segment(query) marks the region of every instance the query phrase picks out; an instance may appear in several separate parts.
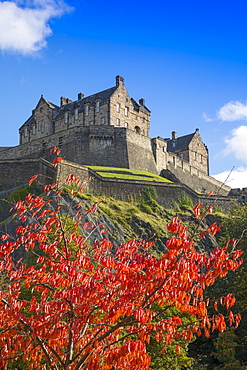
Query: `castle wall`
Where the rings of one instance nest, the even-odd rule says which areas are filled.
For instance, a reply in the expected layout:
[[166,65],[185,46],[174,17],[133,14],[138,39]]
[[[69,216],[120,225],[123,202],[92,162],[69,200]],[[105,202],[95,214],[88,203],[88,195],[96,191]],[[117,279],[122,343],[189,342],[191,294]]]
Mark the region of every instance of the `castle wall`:
[[[197,130],[194,136],[189,145],[189,164],[196,168],[201,172],[206,173],[204,174],[208,175],[208,153],[206,148],[202,141],[199,133],[197,128]],[[183,158],[186,159],[186,157]]]
[[128,130],[126,132],[126,138],[128,155],[129,163],[129,168],[137,170],[141,170],[150,172],[156,174],[158,174],[157,168],[154,157],[152,149],[151,140],[147,137],[140,134],[136,134],[134,131]]
[[[117,89],[112,95],[110,99],[110,121],[112,125],[121,127],[125,127],[137,132],[143,135],[148,136],[150,124],[150,113],[140,105],[136,110],[134,103],[130,97],[124,85],[120,83]],[[143,104],[145,102],[142,100]]]
[[[231,189],[229,186],[223,184],[219,181],[209,176],[190,165],[189,163],[178,158],[176,155],[168,154],[167,170],[171,171],[178,179],[182,183],[193,189],[198,192],[204,193],[208,193],[212,191],[218,194],[224,195],[224,196],[228,195]],[[164,177],[166,173],[164,170],[163,175],[164,173]]]
[[64,159],[84,165],[93,165],[128,168],[150,171],[150,172],[157,173],[156,167],[152,152],[150,139],[125,128],[118,128],[111,126],[95,126],[71,128],[60,132],[37,140],[14,147],[4,151],[0,151],[0,159],[33,158],[44,158],[51,162],[50,149],[55,145],[59,145],[62,149],[62,154]]
[[31,177],[36,174],[43,174],[38,180],[43,184],[53,182],[55,179],[55,173],[52,165],[48,162],[42,159],[37,160],[33,159],[21,159],[19,160],[10,160],[0,161],[0,174],[1,172],[0,181],[0,191],[11,189],[17,187],[21,185],[27,184],[30,178]]

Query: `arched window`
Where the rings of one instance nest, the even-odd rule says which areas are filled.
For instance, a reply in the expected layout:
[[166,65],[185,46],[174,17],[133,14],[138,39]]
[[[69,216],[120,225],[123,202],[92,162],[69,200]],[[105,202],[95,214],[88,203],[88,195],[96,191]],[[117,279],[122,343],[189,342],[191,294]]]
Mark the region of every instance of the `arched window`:
[[135,129],[136,133],[140,134],[141,132],[141,130],[139,126],[135,126]]

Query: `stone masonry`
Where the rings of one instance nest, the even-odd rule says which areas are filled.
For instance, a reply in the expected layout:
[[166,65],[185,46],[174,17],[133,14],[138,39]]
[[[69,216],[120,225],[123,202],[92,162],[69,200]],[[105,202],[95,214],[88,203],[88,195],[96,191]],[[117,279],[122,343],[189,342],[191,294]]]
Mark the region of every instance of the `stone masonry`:
[[179,137],[174,130],[170,139],[160,137],[149,139],[150,119],[150,110],[146,107],[144,99],[137,101],[130,97],[125,87],[123,77],[117,75],[115,86],[92,95],[86,97],[80,92],[76,101],[62,96],[60,100],[60,106],[53,104],[42,96],[28,119],[19,129],[20,139],[20,145],[8,148],[4,147],[0,148],[1,175],[0,182],[0,190],[9,186],[6,177],[12,162],[17,169],[18,183],[26,183],[27,173],[31,173],[32,161],[42,159],[51,162],[50,149],[55,145],[61,147],[63,156],[66,160],[82,166],[92,165],[127,168],[147,171],[157,174],[163,173],[166,177],[171,173],[176,181],[190,187],[193,191],[205,193],[219,189],[222,195],[227,195],[231,189],[209,176],[208,161],[208,151],[200,136],[198,128],[194,133]]

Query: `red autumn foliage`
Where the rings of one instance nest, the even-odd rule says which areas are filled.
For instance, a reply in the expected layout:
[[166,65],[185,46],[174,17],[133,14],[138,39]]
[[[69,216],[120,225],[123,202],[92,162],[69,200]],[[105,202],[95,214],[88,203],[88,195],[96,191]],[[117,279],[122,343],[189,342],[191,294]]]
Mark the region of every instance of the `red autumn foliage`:
[[[15,238],[2,234],[0,248],[0,272],[7,275],[9,280],[8,289],[0,291],[0,367],[6,370],[8,362],[20,357],[24,361],[28,361],[30,369],[76,370],[80,369],[97,370],[146,370],[150,369],[150,359],[146,351],[146,344],[152,335],[159,341],[164,342],[163,353],[166,343],[172,343],[179,330],[183,338],[190,340],[194,334],[204,332],[207,337],[214,330],[224,331],[226,324],[224,316],[216,313],[213,317],[209,317],[208,308],[210,302],[216,311],[219,303],[227,308],[229,323],[237,326],[240,320],[240,315],[234,315],[230,309],[236,300],[230,293],[214,302],[203,299],[206,286],[214,284],[215,280],[238,268],[242,262],[240,251],[228,252],[229,246],[215,250],[209,255],[197,252],[186,228],[182,226],[176,216],[168,225],[168,229],[177,235],[166,242],[168,250],[159,260],[151,254],[152,243],[134,240],[119,246],[114,253],[112,243],[104,238],[89,245],[82,232],[66,230],[59,201],[60,195],[57,188],[55,209],[51,200],[29,194],[24,201],[17,202],[14,208],[19,219],[29,222],[17,228]],[[29,266],[21,261],[15,264],[11,254],[21,246],[36,256],[36,265]],[[173,305],[180,311],[189,313],[194,319],[188,324],[184,325],[182,319],[176,315],[165,319],[163,315]],[[74,218],[75,225],[81,225],[81,230],[95,227],[89,222],[82,224],[83,216],[77,211]],[[86,213],[95,212],[98,204],[94,204]],[[79,180],[74,176],[69,176],[68,183]],[[58,184],[44,188],[49,193]],[[194,213],[199,214],[200,205]],[[213,234],[214,226],[209,229]],[[155,310],[159,305],[163,309]],[[175,350],[180,353],[178,345]]]

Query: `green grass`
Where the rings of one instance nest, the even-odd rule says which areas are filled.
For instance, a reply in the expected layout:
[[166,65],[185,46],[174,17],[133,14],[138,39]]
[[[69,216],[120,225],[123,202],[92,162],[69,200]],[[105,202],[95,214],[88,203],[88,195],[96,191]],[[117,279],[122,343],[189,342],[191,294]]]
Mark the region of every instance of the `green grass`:
[[160,176],[144,171],[134,170],[122,168],[109,167],[95,166],[87,166],[101,176],[104,177],[111,178],[115,178],[131,180],[147,181],[151,181],[168,183],[172,183],[171,181]]

